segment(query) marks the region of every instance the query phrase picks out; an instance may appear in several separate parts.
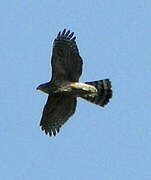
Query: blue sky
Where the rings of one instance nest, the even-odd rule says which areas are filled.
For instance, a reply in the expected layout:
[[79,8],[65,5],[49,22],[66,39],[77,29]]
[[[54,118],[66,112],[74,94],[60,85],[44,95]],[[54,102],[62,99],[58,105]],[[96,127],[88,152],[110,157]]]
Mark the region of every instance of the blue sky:
[[[131,1],[111,0],[86,0],[80,1],[58,0],[47,0],[43,1],[37,0],[30,0],[22,1],[18,0],[10,1],[6,0],[1,2],[0,9],[1,28],[0,29],[1,44],[0,48],[1,88],[0,94],[1,102],[1,115],[0,138],[1,145],[0,152],[0,178],[7,180],[20,179],[25,180],[29,179],[76,180],[84,179],[91,180],[151,180],[151,175],[151,99],[151,51],[150,47],[151,37],[151,25],[150,21],[151,13],[151,1],[147,0],[135,0]],[[40,130],[39,126],[42,110],[47,98],[45,94],[36,91],[36,86],[49,80],[51,75],[50,62],[53,41],[58,32],[65,28],[69,29],[75,32],[80,53],[84,61],[83,74],[80,81],[89,81],[107,78],[111,79],[113,87],[113,97],[109,105],[104,108],[98,107],[79,98],[76,112],[72,118],[61,128],[61,132],[55,137],[48,137]]]

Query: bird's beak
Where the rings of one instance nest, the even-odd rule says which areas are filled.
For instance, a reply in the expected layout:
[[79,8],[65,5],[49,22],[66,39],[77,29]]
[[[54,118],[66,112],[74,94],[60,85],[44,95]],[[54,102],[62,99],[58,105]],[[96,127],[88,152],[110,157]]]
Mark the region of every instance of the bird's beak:
[[40,85],[35,89],[38,90],[39,90],[45,93],[49,94],[49,88],[48,90],[49,86],[48,88],[49,83],[45,83]]
[[40,86],[39,85],[36,89],[36,90],[40,90]]

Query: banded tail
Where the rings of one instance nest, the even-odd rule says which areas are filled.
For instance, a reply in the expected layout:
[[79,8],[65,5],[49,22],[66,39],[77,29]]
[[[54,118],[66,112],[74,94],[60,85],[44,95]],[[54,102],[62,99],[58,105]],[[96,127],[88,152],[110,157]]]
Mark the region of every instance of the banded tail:
[[106,79],[102,80],[90,82],[87,82],[85,83],[93,86],[97,89],[97,92],[92,94],[87,94],[81,97],[84,99],[93,103],[97,105],[99,105],[103,107],[107,104],[112,96],[111,83],[109,79]]

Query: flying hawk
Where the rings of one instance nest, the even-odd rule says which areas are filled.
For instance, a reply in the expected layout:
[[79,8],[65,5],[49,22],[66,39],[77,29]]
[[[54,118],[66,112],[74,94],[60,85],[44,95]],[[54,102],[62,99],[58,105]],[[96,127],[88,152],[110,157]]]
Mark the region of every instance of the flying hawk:
[[53,44],[53,49],[51,62],[52,68],[52,76],[50,81],[46,83],[40,85],[36,88],[48,94],[48,98],[44,108],[40,124],[41,128],[45,131],[46,134],[53,135],[55,136],[59,131],[62,125],[74,114],[76,107],[77,101],[77,97],[80,97],[90,102],[103,107],[108,103],[110,98],[112,97],[111,82],[107,79],[90,82],[80,83],[79,79],[82,73],[82,66],[83,62],[80,56],[78,48],[76,44],[75,37],[73,32],[68,31],[67,32],[65,28],[62,32],[59,32]]

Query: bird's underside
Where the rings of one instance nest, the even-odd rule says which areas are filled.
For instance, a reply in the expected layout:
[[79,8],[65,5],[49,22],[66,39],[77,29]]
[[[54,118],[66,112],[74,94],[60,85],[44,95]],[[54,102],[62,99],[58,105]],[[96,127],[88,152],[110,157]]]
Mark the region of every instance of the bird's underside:
[[40,124],[42,130],[44,130],[46,134],[53,135],[55,136],[59,131],[62,125],[74,114],[76,107],[77,101],[77,97],[80,97],[94,104],[104,107],[109,101],[112,96],[111,83],[109,79],[100,80],[91,82],[87,82],[83,83],[78,82],[80,77],[82,73],[82,63],[83,65],[82,59],[79,54],[79,52],[76,44],[75,39],[74,33],[69,33],[71,32],[65,30],[61,33],[60,31],[53,44],[53,50],[51,62],[52,66],[52,77],[50,82],[41,85],[36,89],[38,89],[48,94],[48,98],[46,104],[44,108],[43,113]]

